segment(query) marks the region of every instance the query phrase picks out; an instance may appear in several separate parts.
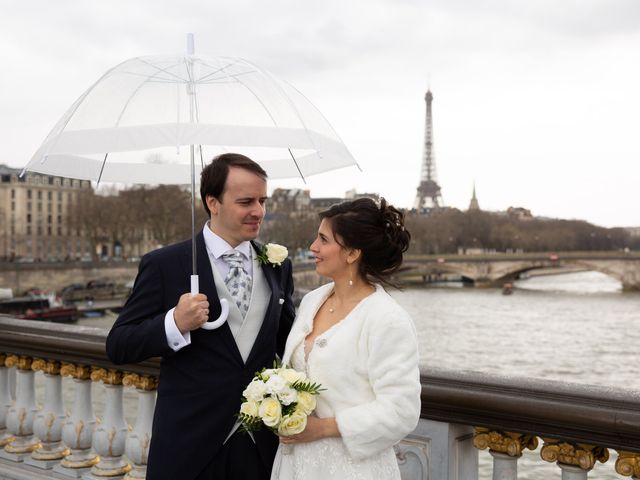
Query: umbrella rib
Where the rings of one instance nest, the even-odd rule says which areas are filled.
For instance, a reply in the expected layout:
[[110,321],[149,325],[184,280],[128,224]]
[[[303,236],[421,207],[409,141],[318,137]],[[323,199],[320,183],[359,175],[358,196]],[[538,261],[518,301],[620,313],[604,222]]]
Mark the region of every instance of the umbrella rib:
[[[68,112],[68,116],[63,125],[61,126],[60,131],[64,131],[66,127],[82,102],[101,81],[109,75],[116,69],[128,61],[125,61],[115,66],[107,71],[76,100]],[[59,135],[57,135],[54,144],[47,148],[47,153],[42,157],[41,164],[45,161],[48,156],[48,152],[57,145]],[[26,166],[21,173],[20,177],[22,177],[27,170]],[[54,126],[47,138],[52,134],[56,127]]]
[[235,77],[235,81],[240,84],[244,87],[255,97],[258,102],[263,108],[272,121],[275,127],[279,126],[277,122],[267,107],[260,97],[245,83],[241,80]]
[[237,61],[228,62],[227,65],[221,67],[219,66],[213,66],[206,62],[201,60],[202,65],[204,65],[215,70],[211,72],[198,79],[197,82],[200,83],[204,80],[208,78],[221,72],[225,73],[228,78],[229,74],[225,72],[227,68],[234,65],[238,63]]
[[[126,110],[133,99],[135,97],[145,84],[149,83],[151,79],[154,79],[155,75],[159,75],[162,73],[162,69],[153,75],[149,77],[149,76],[145,77],[145,80],[138,85],[129,97],[125,103],[121,111],[115,124],[116,127],[118,127]],[[146,63],[148,62],[143,62]],[[124,72],[127,73],[129,72]]]
[[[315,109],[317,113],[325,122],[329,127],[338,140],[346,146],[340,136],[328,120],[316,106],[301,92],[291,84],[285,80],[280,80],[285,83],[292,89],[296,92],[310,104]],[[362,169],[354,157],[355,165],[362,173]],[[287,98],[289,97],[285,95]]]
[[185,79],[167,70],[173,66],[180,64],[182,62],[179,62],[163,69],[145,60],[144,61],[144,57],[139,57],[138,60],[143,63],[151,67],[156,70],[160,73],[167,73],[168,75],[173,77],[183,82],[185,81]]
[[[321,152],[317,147],[300,113],[293,102],[275,78],[267,71],[263,70],[246,60],[241,60],[264,75],[270,78],[281,94],[294,112],[299,121],[300,122],[309,141],[320,158],[322,158]],[[299,171],[300,171],[298,164],[294,160]],[[310,101],[309,103],[317,110],[317,109]]]
[[99,186],[103,173],[107,159],[109,153],[107,152],[104,157],[101,167],[98,179],[97,180],[97,185],[95,186]]
[[287,148],[288,151],[298,171],[300,176],[305,184],[306,184],[306,180],[299,166],[297,161],[290,148]]

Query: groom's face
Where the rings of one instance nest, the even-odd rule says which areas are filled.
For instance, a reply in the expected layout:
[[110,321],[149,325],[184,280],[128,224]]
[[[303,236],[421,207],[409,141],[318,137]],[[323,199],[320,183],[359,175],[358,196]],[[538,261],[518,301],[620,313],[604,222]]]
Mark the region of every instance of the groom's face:
[[230,167],[221,200],[207,195],[207,205],[211,213],[210,229],[234,247],[244,241],[253,240],[258,236],[261,224],[265,214],[265,204],[267,196],[267,187],[266,180],[252,172],[239,167]]

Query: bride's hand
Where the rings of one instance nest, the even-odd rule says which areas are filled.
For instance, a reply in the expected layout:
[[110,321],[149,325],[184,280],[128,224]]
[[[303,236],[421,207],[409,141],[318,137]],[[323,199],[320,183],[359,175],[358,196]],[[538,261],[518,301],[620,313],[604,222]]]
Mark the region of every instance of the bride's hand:
[[320,418],[313,416],[309,416],[307,419],[307,424],[305,430],[299,434],[288,436],[280,436],[280,442],[284,444],[291,444],[309,442],[315,441],[327,437],[339,437],[340,435],[335,418]]

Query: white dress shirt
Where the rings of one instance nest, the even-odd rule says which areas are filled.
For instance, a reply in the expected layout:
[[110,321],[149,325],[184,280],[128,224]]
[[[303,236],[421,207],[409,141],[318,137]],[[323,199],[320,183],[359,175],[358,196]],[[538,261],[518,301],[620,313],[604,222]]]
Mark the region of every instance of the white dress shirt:
[[[249,241],[242,242],[234,248],[229,245],[225,240],[211,230],[208,221],[203,228],[204,241],[212,269],[216,267],[222,278],[226,278],[230,268],[228,264],[221,256],[230,250],[234,250],[238,251],[242,254],[245,270],[249,276],[253,276],[253,268],[252,255],[253,249]],[[189,330],[184,334],[181,333],[176,325],[174,317],[175,306],[165,314],[165,329],[168,345],[176,352],[191,343]]]

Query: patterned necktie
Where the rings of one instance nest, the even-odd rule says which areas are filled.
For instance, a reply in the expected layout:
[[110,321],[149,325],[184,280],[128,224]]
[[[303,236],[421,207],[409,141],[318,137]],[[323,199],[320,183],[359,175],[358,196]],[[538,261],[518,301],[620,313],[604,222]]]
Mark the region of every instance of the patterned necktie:
[[251,296],[251,289],[252,287],[251,278],[244,269],[244,263],[242,254],[235,250],[229,250],[222,255],[223,260],[229,265],[229,271],[225,279],[225,283],[231,295],[239,309],[244,319],[248,310]]

